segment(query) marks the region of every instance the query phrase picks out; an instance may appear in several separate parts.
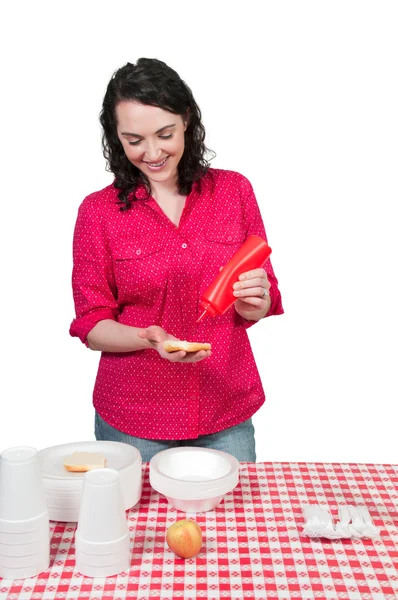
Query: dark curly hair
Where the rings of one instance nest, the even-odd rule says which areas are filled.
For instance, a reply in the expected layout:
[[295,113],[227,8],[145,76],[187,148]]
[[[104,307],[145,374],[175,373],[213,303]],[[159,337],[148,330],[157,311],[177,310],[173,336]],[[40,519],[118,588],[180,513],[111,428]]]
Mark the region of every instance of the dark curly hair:
[[132,200],[136,199],[135,192],[139,184],[144,184],[149,197],[151,193],[150,183],[147,177],[127,159],[122,145],[117,135],[116,106],[119,102],[132,100],[142,104],[155,106],[181,116],[190,115],[185,135],[185,145],[183,155],[178,165],[178,176],[179,194],[186,195],[190,193],[193,182],[201,178],[209,168],[209,161],[205,159],[208,154],[210,161],[216,154],[205,147],[205,129],[201,121],[201,112],[190,89],[177,73],[163,62],[157,59],[139,58],[135,64],[128,63],[114,73],[107,87],[100,115],[100,122],[103,128],[102,143],[103,153],[107,163],[106,169],[115,175],[114,186],[119,190],[118,197],[123,211],[130,208]]

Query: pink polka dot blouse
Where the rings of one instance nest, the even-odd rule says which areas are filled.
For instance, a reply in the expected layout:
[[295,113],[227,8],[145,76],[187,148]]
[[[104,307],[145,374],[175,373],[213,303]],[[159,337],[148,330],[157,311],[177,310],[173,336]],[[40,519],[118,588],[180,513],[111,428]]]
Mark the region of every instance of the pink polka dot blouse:
[[[158,325],[179,339],[212,343],[212,356],[197,363],[172,363],[164,359],[153,349],[124,353],[102,352],[93,394],[93,404],[103,419],[116,428],[130,435],[151,439],[192,439],[236,425],[251,417],[264,402],[265,396],[246,331],[254,323],[244,320],[231,306],[222,316],[206,317],[197,325],[196,320],[201,312],[199,303],[202,293],[250,234],[266,237],[258,205],[249,180],[235,172],[210,168],[205,176],[195,184],[187,198],[178,228],[169,220],[152,197],[147,200],[144,188],[137,190],[138,199],[129,210],[122,212],[117,202],[117,190],[111,185],[86,197],[79,208],[74,237],[74,264],[72,280],[76,317],[71,324],[70,335],[79,337],[85,344],[88,333],[102,319],[113,319],[124,324],[140,328]],[[270,283],[271,306],[268,315],[283,314],[278,283],[269,259],[265,266]]]

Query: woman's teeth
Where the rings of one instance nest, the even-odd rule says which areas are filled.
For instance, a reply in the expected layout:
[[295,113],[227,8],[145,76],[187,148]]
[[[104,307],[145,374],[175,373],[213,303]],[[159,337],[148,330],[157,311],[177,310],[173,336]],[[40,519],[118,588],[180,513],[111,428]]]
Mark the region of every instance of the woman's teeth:
[[158,168],[163,166],[166,162],[168,157],[166,157],[163,161],[156,163],[145,163],[151,168]]

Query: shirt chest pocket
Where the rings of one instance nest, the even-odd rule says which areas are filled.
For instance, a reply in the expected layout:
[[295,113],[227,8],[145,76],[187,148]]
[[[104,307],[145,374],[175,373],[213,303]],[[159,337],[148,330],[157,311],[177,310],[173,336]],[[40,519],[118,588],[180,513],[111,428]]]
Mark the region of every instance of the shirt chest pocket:
[[166,242],[159,238],[138,238],[116,243],[112,251],[115,276],[119,302],[137,302],[140,298],[140,302],[151,303],[154,297],[163,288],[167,278],[168,264],[166,253]]
[[246,235],[244,230],[241,228],[240,224],[235,221],[228,222],[223,223],[216,226],[218,227],[213,226],[209,227],[206,233],[206,237],[208,241],[226,245],[241,245],[245,239]]
[[209,226],[206,232],[207,252],[209,261],[219,266],[225,265],[244,242],[246,237],[246,233],[240,222],[234,221],[228,221]]

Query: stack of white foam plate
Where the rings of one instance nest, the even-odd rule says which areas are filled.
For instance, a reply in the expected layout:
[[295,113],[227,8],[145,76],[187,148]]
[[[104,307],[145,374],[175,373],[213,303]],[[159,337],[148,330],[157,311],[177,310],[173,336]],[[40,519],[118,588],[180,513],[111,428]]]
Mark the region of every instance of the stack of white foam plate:
[[79,517],[80,499],[85,473],[75,473],[67,471],[63,465],[64,459],[74,452],[90,452],[101,453],[106,459],[106,467],[114,469],[119,472],[124,501],[125,511],[131,508],[141,499],[142,485],[142,458],[138,449],[130,445],[118,442],[104,441],[86,441],[60,445],[47,448],[40,451],[39,456],[45,492],[45,496],[50,520],[68,522],[77,522]]

